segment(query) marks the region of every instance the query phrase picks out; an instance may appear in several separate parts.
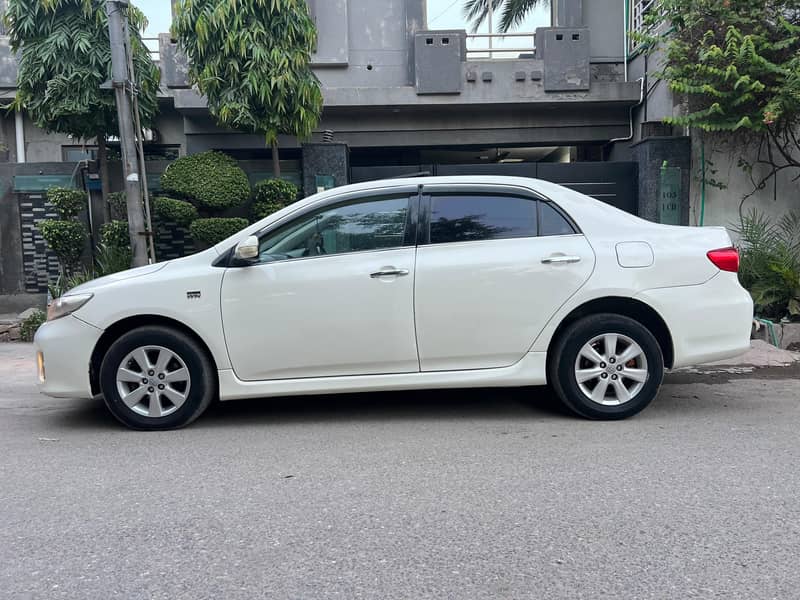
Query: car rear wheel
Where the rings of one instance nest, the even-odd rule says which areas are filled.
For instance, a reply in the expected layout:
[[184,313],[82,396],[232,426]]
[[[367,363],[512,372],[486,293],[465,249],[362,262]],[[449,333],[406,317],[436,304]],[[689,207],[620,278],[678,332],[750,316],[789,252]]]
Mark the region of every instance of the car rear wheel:
[[174,329],[157,326],[148,326],[135,329],[122,336],[111,345],[102,362],[100,373],[100,385],[107,406],[116,418],[130,428],[140,430],[159,430],[179,428],[187,425],[200,416],[210,404],[216,392],[212,366],[204,350],[190,337]]
[[570,410],[586,418],[610,420],[627,418],[640,412],[656,397],[663,379],[664,363],[660,346],[650,331],[637,321],[620,315],[598,314],[583,318],[570,325],[556,341],[548,368],[548,378],[557,395]]

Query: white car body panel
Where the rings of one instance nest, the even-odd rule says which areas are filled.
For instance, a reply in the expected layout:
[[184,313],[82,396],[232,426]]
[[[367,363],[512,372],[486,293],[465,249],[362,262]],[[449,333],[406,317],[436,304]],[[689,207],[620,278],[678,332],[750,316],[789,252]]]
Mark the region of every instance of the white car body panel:
[[[414,328],[414,247],[391,250],[338,254],[255,265],[248,268],[228,269],[222,284],[222,318],[232,366],[237,377],[245,381],[293,378],[418,372],[419,366]],[[406,269],[410,275],[373,278],[369,274],[389,268]]]
[[[753,302],[733,273],[722,272],[705,257],[707,251],[732,245],[724,228],[675,227],[653,224],[555,184],[533,179],[483,176],[402,179],[345,186],[308,197],[250,226],[211,249],[186,258],[129,271],[85,284],[68,293],[92,292],[94,297],[73,314],[43,325],[35,337],[36,348],[43,352],[47,377],[40,390],[54,396],[90,397],[89,369],[90,357],[103,332],[126,319],[154,317],[171,320],[193,332],[208,348],[218,372],[222,400],[259,396],[441,387],[545,384],[547,353],[558,326],[574,310],[596,299],[619,298],[645,303],[663,319],[670,333],[676,367],[738,355],[748,348]],[[561,207],[581,228],[578,235],[413,246],[393,250],[324,256],[259,266],[228,269],[211,264],[240,241],[309,209],[352,194],[415,190],[421,185],[433,189],[452,185],[480,190],[486,186],[543,195]],[[409,270],[409,276],[375,280],[368,274],[387,265]],[[552,253],[579,254],[580,262],[545,266],[540,259]],[[628,242],[645,243],[652,249],[652,262],[641,246],[619,258],[617,245]]]
[[[593,270],[596,257],[583,235],[506,239],[419,246],[417,256],[415,305],[421,371],[442,371],[505,367],[519,361],[528,350],[553,313],[586,282]],[[556,255],[577,257],[580,262],[543,264],[542,260]]]

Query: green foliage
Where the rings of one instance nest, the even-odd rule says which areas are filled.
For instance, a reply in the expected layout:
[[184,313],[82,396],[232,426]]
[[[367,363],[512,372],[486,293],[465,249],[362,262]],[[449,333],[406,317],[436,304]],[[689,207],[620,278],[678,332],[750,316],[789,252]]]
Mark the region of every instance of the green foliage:
[[113,192],[108,195],[108,201],[112,220],[127,220],[127,198],[125,192]]
[[87,196],[85,191],[68,188],[52,187],[47,190],[47,199],[54,207],[62,219],[69,220],[77,216],[87,205]]
[[739,276],[743,286],[750,291],[759,314],[772,318],[780,318],[786,316],[793,318],[800,318],[800,212],[790,212],[777,222],[754,210],[744,216],[737,232],[740,237],[740,265]]
[[130,250],[129,226],[127,221],[114,220],[103,225],[101,229],[101,244],[113,248]]
[[[5,12],[5,21],[12,50],[19,53],[17,91],[14,106],[25,110],[36,125],[46,131],[70,134],[80,138],[92,138],[101,135],[118,135],[116,107],[113,90],[101,90],[100,85],[111,78],[111,56],[105,5],[105,0],[8,0]],[[134,68],[138,84],[140,113],[144,124],[149,124],[157,110],[157,95],[160,73],[140,37],[147,20],[138,9],[132,7],[128,9]]]
[[253,212],[256,219],[260,219],[274,213],[297,200],[299,193],[299,189],[292,183],[284,180],[276,179],[269,179],[258,182],[254,187],[254,195]]
[[193,221],[190,227],[190,234],[195,241],[203,243],[210,246],[214,245],[236,233],[244,228],[249,224],[247,220],[243,218],[203,218]]
[[233,158],[220,152],[211,151],[180,158],[169,165],[163,174],[160,181],[162,189],[166,192],[191,201],[199,207],[211,210],[219,210],[239,206],[250,197],[249,179]]
[[173,34],[186,54],[190,65],[189,78],[207,98],[210,112],[222,126],[265,135],[267,145],[276,144],[279,133],[307,138],[318,123],[322,108],[322,97],[319,82],[310,67],[310,57],[316,43],[316,31],[305,0],[238,0],[234,2],[221,2],[217,0],[180,0],[173,24]]
[[490,1],[495,15],[499,14],[502,10],[499,25],[497,30],[503,33],[508,32],[523,21],[529,13],[539,6],[551,4],[548,0],[466,0],[464,7],[464,14],[467,20],[471,22],[473,31],[477,31],[481,24],[487,20]]
[[64,270],[72,270],[78,263],[88,238],[88,233],[82,223],[72,220],[68,221],[56,220],[47,220],[38,222],[38,227],[48,246],[58,258]]
[[24,320],[22,322],[20,328],[20,337],[23,342],[32,342],[36,332],[41,325],[46,321],[46,313],[40,310],[38,310]]
[[[682,114],[664,119],[667,123],[695,128],[707,132],[724,132],[759,141],[758,158],[741,165],[751,175],[754,164],[768,165],[770,169],[761,181],[752,180],[756,188],[760,190],[768,179],[785,168],[800,169],[800,146],[796,132],[800,122],[800,9],[796,0],[659,0],[657,9],[648,12],[644,22],[658,33],[633,35],[647,52],[657,52],[664,48],[666,59],[663,71],[656,76],[667,82],[672,92],[686,97],[688,109]],[[664,21],[672,27],[660,26]]]
[[170,221],[182,226],[189,226],[192,222],[198,218],[198,210],[190,203],[185,201],[164,197],[155,197],[150,204],[154,215],[165,221]]

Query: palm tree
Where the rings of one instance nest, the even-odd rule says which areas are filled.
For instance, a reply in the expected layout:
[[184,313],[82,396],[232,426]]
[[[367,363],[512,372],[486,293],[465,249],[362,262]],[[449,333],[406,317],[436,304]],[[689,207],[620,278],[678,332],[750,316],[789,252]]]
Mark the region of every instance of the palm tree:
[[471,23],[473,30],[477,31],[478,27],[487,19],[489,6],[491,1],[493,14],[502,8],[501,18],[498,29],[499,33],[505,33],[520,23],[533,9],[542,4],[549,4],[549,0],[466,0],[464,7],[464,14]]

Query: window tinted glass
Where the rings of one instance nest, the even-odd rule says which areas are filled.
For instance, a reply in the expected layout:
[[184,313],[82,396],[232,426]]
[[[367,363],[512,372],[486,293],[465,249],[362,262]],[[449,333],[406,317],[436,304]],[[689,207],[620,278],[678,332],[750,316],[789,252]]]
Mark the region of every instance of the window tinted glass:
[[303,216],[260,240],[260,261],[266,262],[296,258],[398,247],[403,245],[406,229],[408,209],[408,195],[377,197],[364,201],[327,208]]
[[512,196],[473,194],[454,194],[452,195],[435,195],[431,199],[430,243],[439,243],[498,239],[537,236],[537,204],[535,200]]
[[541,214],[540,235],[544,236],[561,235],[568,235],[576,233],[572,225],[567,221],[563,215],[548,202],[541,202]]

